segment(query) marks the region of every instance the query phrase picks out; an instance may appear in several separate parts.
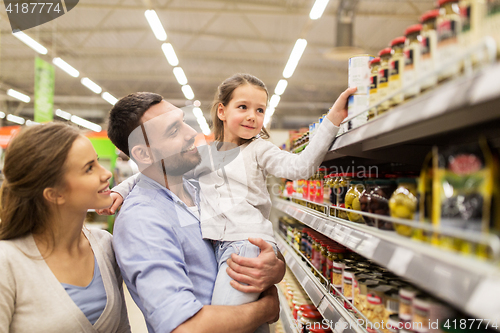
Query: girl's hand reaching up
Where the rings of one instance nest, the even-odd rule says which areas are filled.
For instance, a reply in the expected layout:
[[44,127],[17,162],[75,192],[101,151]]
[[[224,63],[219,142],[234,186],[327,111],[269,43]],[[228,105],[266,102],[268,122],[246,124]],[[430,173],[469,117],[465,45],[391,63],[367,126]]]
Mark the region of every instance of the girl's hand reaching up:
[[356,86],[352,88],[347,88],[338,98],[331,108],[327,115],[327,117],[335,126],[339,127],[341,123],[347,116],[347,103],[349,96],[353,94],[357,90]]

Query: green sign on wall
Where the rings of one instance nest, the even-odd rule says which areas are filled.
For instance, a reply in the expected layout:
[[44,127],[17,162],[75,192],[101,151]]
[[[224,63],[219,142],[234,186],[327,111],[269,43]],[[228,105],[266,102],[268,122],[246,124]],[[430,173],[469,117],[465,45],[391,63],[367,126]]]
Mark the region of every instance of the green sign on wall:
[[35,69],[34,110],[34,121],[40,123],[52,121],[54,117],[53,108],[55,81],[55,71],[53,65],[37,57],[35,60]]

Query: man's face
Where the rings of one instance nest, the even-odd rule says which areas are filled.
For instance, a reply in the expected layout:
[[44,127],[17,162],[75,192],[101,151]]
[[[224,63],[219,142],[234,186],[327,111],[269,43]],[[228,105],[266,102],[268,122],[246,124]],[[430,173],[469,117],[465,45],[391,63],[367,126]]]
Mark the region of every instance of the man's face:
[[143,126],[137,130],[145,132],[149,146],[148,153],[153,155],[153,164],[160,164],[163,159],[166,174],[172,176],[180,176],[192,169],[201,162],[201,158],[194,144],[197,133],[195,130],[184,122],[184,114],[182,110],[163,100],[158,104],[152,106],[145,112],[141,119]]

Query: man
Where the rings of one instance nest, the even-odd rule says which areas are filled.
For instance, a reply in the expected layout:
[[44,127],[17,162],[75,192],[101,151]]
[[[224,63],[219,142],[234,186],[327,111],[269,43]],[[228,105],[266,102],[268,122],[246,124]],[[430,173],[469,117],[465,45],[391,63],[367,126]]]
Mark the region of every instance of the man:
[[130,153],[130,157],[138,164],[141,174],[136,185],[125,201],[115,223],[113,244],[122,274],[134,300],[145,316],[149,332],[252,332],[263,323],[274,321],[278,317],[279,305],[274,284],[280,281],[286,268],[282,260],[277,259],[271,246],[262,240],[252,240],[262,249],[259,258],[244,258],[236,256],[228,261],[230,276],[245,285],[232,281],[233,288],[246,292],[263,292],[261,299],[255,302],[238,306],[211,306],[210,302],[217,272],[217,266],[211,241],[202,239],[197,203],[200,197],[195,182],[188,182],[183,179],[184,174],[195,167],[201,160],[194,143],[197,132],[184,122],[182,111],[153,93],[136,93],[125,97],[116,103],[111,111],[109,119],[108,136],[121,151]]

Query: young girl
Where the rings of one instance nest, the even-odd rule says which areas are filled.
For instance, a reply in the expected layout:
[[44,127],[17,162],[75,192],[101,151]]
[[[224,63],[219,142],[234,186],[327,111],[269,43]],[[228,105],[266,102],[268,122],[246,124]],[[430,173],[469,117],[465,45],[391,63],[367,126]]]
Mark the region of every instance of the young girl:
[[[225,80],[218,88],[212,108],[213,126],[215,141],[206,151],[198,147],[203,160],[188,177],[198,178],[201,190],[200,211],[200,220],[203,237],[214,241],[219,270],[213,293],[212,305],[234,305],[247,303],[258,299],[259,293],[243,293],[230,286],[231,279],[226,272],[227,261],[233,253],[246,257],[258,257],[260,250],[248,239],[259,237],[270,243],[276,251],[272,224],[269,220],[271,201],[266,185],[266,175],[273,175],[281,178],[294,179],[309,178],[318,168],[338,131],[338,127],[347,114],[346,107],[347,99],[357,88],[348,89],[340,95],[306,149],[299,155],[289,153],[264,140],[268,135],[263,125],[268,98],[268,92],[263,82],[254,76],[247,74],[237,74]],[[126,197],[134,183],[134,178],[114,188],[122,197]],[[117,198],[112,207],[117,207],[122,201],[118,194],[111,194]],[[259,327],[258,332],[266,332],[270,329],[267,325]]]
[[97,163],[97,156],[90,141],[76,129],[61,123],[51,123],[23,129],[11,142],[6,152],[4,168],[4,180],[1,188],[0,233],[0,332],[45,332],[122,333],[130,331],[122,288],[122,279],[113,253],[110,234],[105,231],[84,229],[83,225],[88,209],[109,207],[112,201],[109,189],[110,172]]

